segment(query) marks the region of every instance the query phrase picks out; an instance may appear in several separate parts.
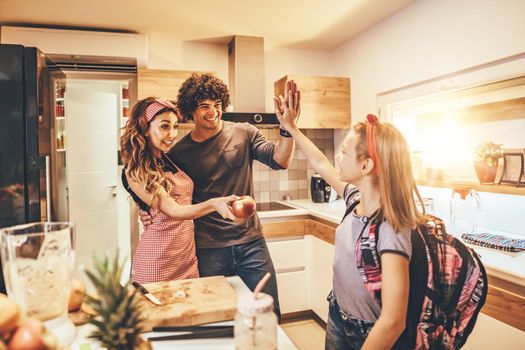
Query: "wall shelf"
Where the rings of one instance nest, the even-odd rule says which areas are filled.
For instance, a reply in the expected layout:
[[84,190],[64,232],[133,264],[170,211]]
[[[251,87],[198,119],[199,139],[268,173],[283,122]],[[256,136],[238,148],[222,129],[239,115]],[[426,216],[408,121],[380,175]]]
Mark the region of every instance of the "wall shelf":
[[436,187],[445,188],[470,188],[480,192],[498,193],[503,194],[518,195],[525,196],[525,187],[517,187],[510,185],[486,184],[480,184],[476,182],[462,181],[453,181],[455,180],[443,181],[416,180],[417,185],[424,186]]

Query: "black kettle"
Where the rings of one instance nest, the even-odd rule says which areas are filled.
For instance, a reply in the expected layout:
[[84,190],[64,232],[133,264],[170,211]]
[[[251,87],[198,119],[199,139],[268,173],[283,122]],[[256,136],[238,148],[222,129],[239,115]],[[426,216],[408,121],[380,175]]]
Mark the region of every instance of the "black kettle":
[[318,174],[314,174],[311,178],[311,198],[313,202],[318,203],[322,203],[329,202],[332,189],[330,185]]

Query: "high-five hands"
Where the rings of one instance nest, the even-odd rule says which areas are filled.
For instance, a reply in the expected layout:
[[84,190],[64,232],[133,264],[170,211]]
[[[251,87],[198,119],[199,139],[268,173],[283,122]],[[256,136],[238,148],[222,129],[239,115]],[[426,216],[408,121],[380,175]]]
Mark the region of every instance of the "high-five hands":
[[301,109],[300,104],[300,92],[297,88],[297,84],[292,80],[286,82],[284,98],[282,95],[272,97],[274,100],[275,112],[282,128],[288,131],[296,127],[297,123],[300,113]]

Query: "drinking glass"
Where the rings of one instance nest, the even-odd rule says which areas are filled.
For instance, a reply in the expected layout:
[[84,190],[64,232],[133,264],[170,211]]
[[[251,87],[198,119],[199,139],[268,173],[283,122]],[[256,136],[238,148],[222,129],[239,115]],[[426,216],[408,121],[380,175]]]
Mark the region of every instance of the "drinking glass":
[[36,318],[44,322],[47,329],[55,335],[61,344],[67,346],[75,339],[75,328],[67,316],[74,259],[74,227],[72,222],[43,222],[41,223],[32,223],[0,229],[0,248],[3,270],[8,296],[16,302],[27,316]]

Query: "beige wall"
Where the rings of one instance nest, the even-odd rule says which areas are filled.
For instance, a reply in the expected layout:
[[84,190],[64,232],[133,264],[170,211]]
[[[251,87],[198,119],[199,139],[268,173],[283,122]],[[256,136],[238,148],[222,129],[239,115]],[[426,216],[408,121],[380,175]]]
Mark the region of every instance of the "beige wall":
[[155,69],[190,70],[215,72],[221,79],[228,80],[228,54],[226,44],[220,44],[189,42],[183,42],[179,40],[174,40],[168,34],[162,33],[150,33],[148,36],[148,68]]
[[334,72],[352,76],[352,97],[357,101],[351,106],[356,115],[364,115],[375,107],[375,98],[378,93],[408,85],[517,54],[525,52],[525,0],[504,0],[500,1],[486,0],[426,0],[416,2],[395,15],[333,51],[333,62]]

